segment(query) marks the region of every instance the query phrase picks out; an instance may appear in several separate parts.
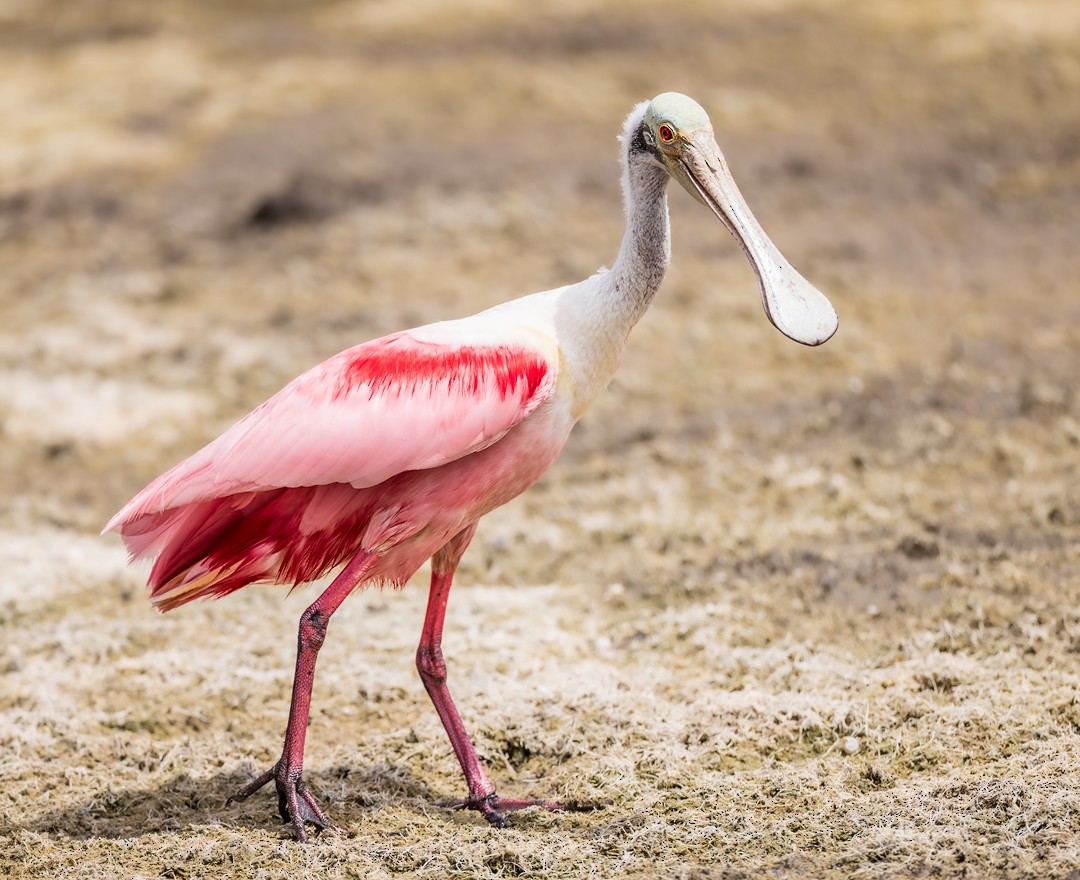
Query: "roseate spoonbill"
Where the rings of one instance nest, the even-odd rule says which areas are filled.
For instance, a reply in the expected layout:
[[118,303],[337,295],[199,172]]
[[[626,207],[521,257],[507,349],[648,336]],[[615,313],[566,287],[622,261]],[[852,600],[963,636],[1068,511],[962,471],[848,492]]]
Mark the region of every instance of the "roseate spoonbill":
[[646,310],[662,282],[670,257],[666,184],[671,176],[719,218],[741,245],[756,272],[767,317],[784,335],[807,345],[820,345],[835,333],[838,318],[828,300],[791,267],[754,219],[729,172],[704,109],[686,96],[668,92],[635,107],[625,122],[621,143],[626,231],[614,266],[576,284],[516,299],[467,318],[428,325],[349,348],[300,376],[216,439],[142,489],[105,527],[120,532],[133,558],[156,556],[148,581],[153,603],[165,612],[196,598],[221,597],[254,582],[301,584],[345,566],[301,617],[291,705],[281,760],[229,799],[242,800],[273,780],[283,821],[291,822],[297,838],[306,840],[306,825],[329,828],[329,820],[301,778],[315,662],[332,614],[353,590],[373,582],[403,585],[428,558],[432,560],[430,595],[415,662],[467,780],[468,796],[456,805],[477,810],[493,825],[503,826],[505,812],[535,805],[558,810],[574,805],[501,798],[483,768],[447,687],[440,639],[452,578],[482,516],[532,486],[554,461],[574,424],[614,376],[629,332]]

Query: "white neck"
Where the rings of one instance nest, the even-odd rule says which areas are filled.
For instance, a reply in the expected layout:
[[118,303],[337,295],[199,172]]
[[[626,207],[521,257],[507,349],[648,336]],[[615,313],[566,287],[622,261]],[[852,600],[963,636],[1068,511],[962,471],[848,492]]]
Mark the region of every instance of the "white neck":
[[584,410],[613,377],[628,334],[647,309],[660,286],[670,260],[670,232],[666,194],[668,173],[647,154],[632,151],[632,141],[644,111],[644,105],[630,115],[623,138],[624,160],[623,187],[627,226],[618,255],[611,269],[567,290],[557,310],[560,345],[571,376],[580,410]]
[[670,261],[670,229],[666,190],[669,174],[643,155],[628,156],[624,180],[624,196],[627,225],[619,253],[602,287],[602,291],[611,308],[621,316],[627,333],[643,315],[658,290]]

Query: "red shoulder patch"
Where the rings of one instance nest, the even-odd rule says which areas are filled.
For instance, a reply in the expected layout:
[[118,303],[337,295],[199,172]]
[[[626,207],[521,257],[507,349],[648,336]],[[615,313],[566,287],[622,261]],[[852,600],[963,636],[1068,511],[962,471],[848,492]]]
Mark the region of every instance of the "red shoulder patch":
[[448,346],[414,341],[400,333],[343,353],[344,361],[332,396],[336,399],[367,386],[371,395],[413,391],[423,388],[444,393],[475,394],[486,388],[497,392],[504,399],[514,395],[524,400],[532,396],[548,374],[549,366],[541,356],[528,350],[506,346]]

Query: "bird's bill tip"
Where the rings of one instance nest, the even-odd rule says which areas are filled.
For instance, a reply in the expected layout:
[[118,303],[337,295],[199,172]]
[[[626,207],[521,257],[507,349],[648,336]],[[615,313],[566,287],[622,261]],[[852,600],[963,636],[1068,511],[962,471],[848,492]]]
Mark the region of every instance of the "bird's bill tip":
[[762,279],[761,286],[763,303],[768,319],[779,331],[792,340],[811,347],[823,344],[835,334],[838,328],[838,315],[828,299],[788,264],[782,273],[768,284]]

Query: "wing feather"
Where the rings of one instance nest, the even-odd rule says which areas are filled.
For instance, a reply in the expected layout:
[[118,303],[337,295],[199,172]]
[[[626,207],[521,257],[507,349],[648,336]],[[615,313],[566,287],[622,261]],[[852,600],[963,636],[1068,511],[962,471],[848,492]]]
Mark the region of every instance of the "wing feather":
[[358,488],[376,485],[401,472],[436,467],[491,445],[543,403],[554,387],[557,366],[537,348],[527,345],[463,344],[423,340],[401,332],[348,349],[300,376],[208,445],[155,480],[127,504],[105,528],[111,530],[165,510],[235,494],[281,488],[346,483]]

